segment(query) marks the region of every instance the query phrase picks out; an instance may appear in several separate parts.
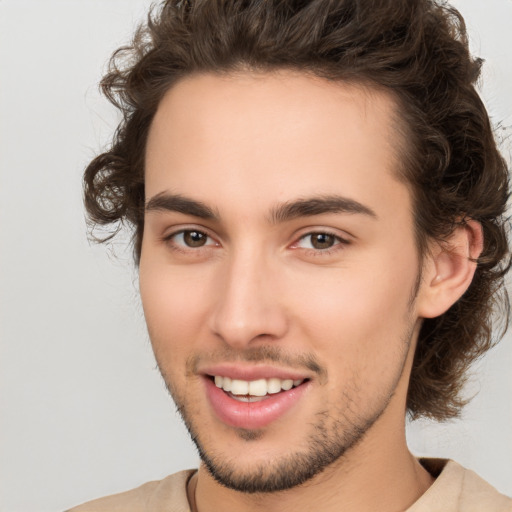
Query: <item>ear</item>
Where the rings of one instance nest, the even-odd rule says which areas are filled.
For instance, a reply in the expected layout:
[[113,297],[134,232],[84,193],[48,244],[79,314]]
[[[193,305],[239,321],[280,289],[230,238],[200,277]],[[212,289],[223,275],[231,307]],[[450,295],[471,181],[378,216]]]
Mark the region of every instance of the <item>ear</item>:
[[483,236],[481,224],[473,220],[468,220],[454,230],[447,240],[440,242],[434,242],[425,258],[423,269],[422,282],[418,295],[417,306],[418,317],[427,318],[433,318],[441,315],[449,309],[465,292],[471,284],[477,265],[476,260],[480,255],[483,249]]

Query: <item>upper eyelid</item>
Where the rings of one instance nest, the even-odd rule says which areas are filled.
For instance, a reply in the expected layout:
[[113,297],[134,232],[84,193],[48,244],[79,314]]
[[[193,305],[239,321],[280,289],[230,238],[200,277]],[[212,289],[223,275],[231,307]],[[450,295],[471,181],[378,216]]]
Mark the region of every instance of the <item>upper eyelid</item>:
[[196,231],[206,235],[206,236],[215,239],[219,237],[214,236],[211,231],[207,228],[203,226],[191,225],[177,225],[179,226],[174,226],[164,230],[164,232],[161,238],[166,239],[170,238],[181,233],[193,231]]
[[306,250],[311,250],[321,252],[327,252],[333,250],[335,250],[337,246],[342,245],[349,245],[350,241],[342,237],[329,232],[321,231],[315,232],[310,232],[303,235],[296,239],[296,241],[292,243],[290,247],[293,248],[298,249],[299,243],[305,239],[313,235],[319,234],[323,234],[328,235],[333,237],[337,241],[333,245],[327,248],[323,249],[319,249],[303,248]]
[[310,227],[304,228],[298,231],[294,236],[294,243],[303,238],[315,234],[326,234],[334,237],[342,241],[349,242],[357,237],[355,237],[346,231],[341,232],[335,228],[330,228],[324,227],[318,226],[320,227]]
[[[197,251],[209,249],[220,244],[216,237],[212,236],[207,230],[191,227],[186,228],[174,229],[161,236],[160,239],[163,242],[167,244],[172,245],[183,250]],[[189,247],[183,244],[179,244],[173,239],[177,236],[181,234],[182,235],[187,232],[192,232],[190,231],[195,231],[204,234],[211,242],[201,246],[195,247]]]
[[332,236],[338,238],[343,239],[343,235],[340,234],[332,230],[324,229],[319,229],[315,230],[310,230],[306,232],[299,236],[299,238],[301,238],[312,235],[317,234],[324,234]]

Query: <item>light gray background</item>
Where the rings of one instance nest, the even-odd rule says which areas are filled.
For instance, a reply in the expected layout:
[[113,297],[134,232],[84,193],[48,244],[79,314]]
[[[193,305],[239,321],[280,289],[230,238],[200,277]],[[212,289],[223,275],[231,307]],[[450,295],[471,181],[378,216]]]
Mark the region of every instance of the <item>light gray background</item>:
[[[116,114],[97,92],[97,85],[110,53],[128,39],[134,27],[147,10],[149,0],[0,0],[0,350],[0,511],[5,512],[46,511],[62,509],[97,496],[113,493],[197,464],[195,452],[156,371],[138,300],[136,273],[121,239],[109,250],[87,244],[81,200],[81,175],[83,167],[107,139],[116,123]],[[409,426],[410,445],[417,454],[452,457],[478,472],[504,493],[512,494],[512,376],[512,335],[479,364],[468,392],[480,391],[461,421],[442,426],[424,422]],[[473,51],[486,59],[483,94],[494,121],[512,125],[512,0],[461,0],[456,2],[468,21]],[[510,162],[510,142],[506,150]]]

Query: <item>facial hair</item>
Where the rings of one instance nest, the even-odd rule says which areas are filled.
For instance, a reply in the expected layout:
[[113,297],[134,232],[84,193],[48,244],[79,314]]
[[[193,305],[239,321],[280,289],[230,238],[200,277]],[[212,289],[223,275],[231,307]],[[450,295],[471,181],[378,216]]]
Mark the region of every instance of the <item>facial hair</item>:
[[[358,399],[359,392],[355,381],[343,391],[336,407],[325,408],[317,412],[310,422],[312,428],[302,448],[290,447],[290,454],[277,459],[255,464],[245,471],[237,466],[237,461],[217,452],[215,448],[205,447],[199,426],[194,420],[193,407],[175,387],[172,381],[159,364],[160,372],[206,468],[216,481],[227,488],[246,493],[269,493],[287,490],[305,483],[341,459],[350,450],[363,440],[366,434],[384,412],[392,398],[403,373],[414,330],[413,325],[408,327],[402,338],[402,349],[396,357],[401,359],[393,379],[368,410]],[[248,354],[232,354],[224,353],[220,356],[211,356],[224,361],[242,360],[261,363],[271,361],[289,364],[295,360],[300,360],[302,365],[315,369],[320,377],[319,381],[327,382],[328,378],[326,370],[318,364],[312,355],[304,356],[295,359],[282,354],[276,346],[252,349]],[[256,442],[265,434],[263,430],[236,429],[236,434],[246,442]],[[186,373],[193,374],[193,369],[189,368]],[[190,360],[188,366],[195,366]]]

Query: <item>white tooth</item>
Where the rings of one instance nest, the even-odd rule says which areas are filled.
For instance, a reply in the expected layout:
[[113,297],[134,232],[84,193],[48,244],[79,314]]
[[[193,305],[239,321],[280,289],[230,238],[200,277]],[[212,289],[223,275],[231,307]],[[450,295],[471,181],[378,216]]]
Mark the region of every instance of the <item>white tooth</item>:
[[249,383],[248,381],[233,379],[231,383],[231,392],[236,395],[247,395],[249,390]]
[[267,391],[269,394],[273,394],[278,393],[281,391],[281,380],[277,378],[271,378],[267,380]]
[[251,401],[251,397],[244,395],[233,395],[232,398],[237,401],[242,402],[249,402]]
[[265,400],[265,397],[263,396],[249,396],[249,402],[256,402],[260,401]]
[[286,391],[291,389],[293,386],[293,380],[291,379],[288,379],[281,381],[281,388]]
[[223,390],[227,392],[231,391],[232,381],[232,379],[228,377],[223,377]]
[[222,376],[215,376],[214,379],[215,384],[218,388],[222,388],[223,386],[223,380],[224,380]]
[[299,380],[294,380],[293,383],[294,386],[296,386],[300,385],[303,381],[302,379],[297,379]]
[[257,397],[265,396],[267,393],[267,383],[265,379],[260,379],[253,381],[249,382],[249,390],[248,394],[254,396],[259,396]]

